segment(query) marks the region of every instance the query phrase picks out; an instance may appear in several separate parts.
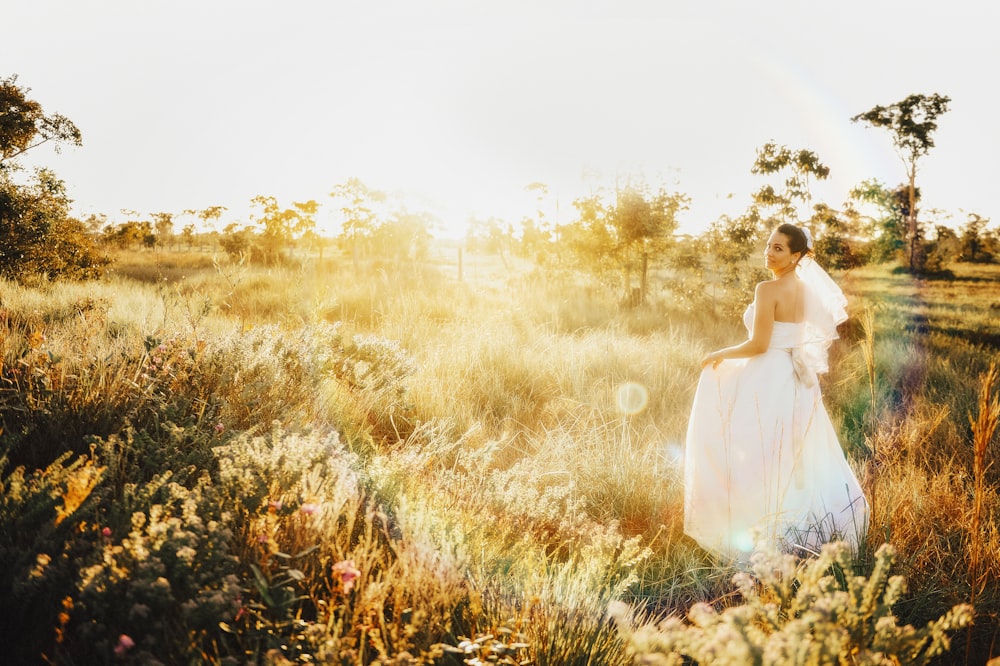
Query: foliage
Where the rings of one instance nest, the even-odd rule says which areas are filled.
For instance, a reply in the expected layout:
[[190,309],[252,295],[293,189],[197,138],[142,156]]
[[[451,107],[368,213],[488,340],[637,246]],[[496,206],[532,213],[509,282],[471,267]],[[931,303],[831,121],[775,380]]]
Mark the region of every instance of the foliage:
[[814,230],[818,228],[822,229],[821,233],[814,233],[815,239],[813,249],[818,262],[827,269],[840,270],[855,268],[867,263],[865,250],[858,240],[857,225],[852,219],[849,213],[845,214],[835,211],[824,204],[817,204],[809,224]]
[[[542,664],[631,664],[628,627],[621,634],[605,613],[617,600],[630,604],[644,626],[650,617],[683,616],[697,602],[721,603],[717,619],[739,598],[731,567],[713,561],[681,534],[683,493],[679,461],[696,362],[703,352],[743,333],[726,309],[749,295],[732,286],[719,301],[676,298],[677,273],[651,271],[649,305],[623,312],[612,297],[582,281],[550,284],[502,267],[496,256],[464,255],[469,281],[454,281],[453,264],[386,266],[354,272],[350,260],[302,268],[235,266],[233,281],[202,254],[170,251],[122,255],[127,268],[108,281],[31,287],[2,282],[0,412],[10,473],[0,474],[0,585],[6,605],[0,635],[17,663],[131,661],[222,663],[449,663],[514,659]],[[869,548],[890,540],[911,589],[891,605],[892,584],[841,578],[820,598],[793,591],[775,633],[789,635],[794,603],[802,618],[840,607],[853,624],[828,636],[869,649],[879,640],[875,616],[895,646],[916,639],[949,610],[975,596],[975,621],[936,662],[987,661],[1000,602],[995,448],[981,419],[971,428],[979,394],[968,378],[982,371],[1000,342],[991,308],[1000,274],[989,264],[960,263],[954,281],[921,281],[874,266],[834,275],[850,292],[852,308],[871,308],[871,387],[859,352],[856,319],[844,324],[823,393],[850,459],[874,499]],[[752,218],[721,233],[700,255],[706,295],[719,283],[709,260],[732,239],[753,238]],[[742,607],[770,608],[775,588],[755,584]],[[878,610],[867,624],[851,589],[873,590]],[[871,574],[869,550],[830,571]],[[753,256],[733,265],[734,281],[750,281]],[[623,393],[644,396],[641,410],[619,402]]]
[[990,263],[995,262],[1000,251],[1000,244],[995,234],[989,234],[987,230],[990,220],[974,213],[970,213],[965,224],[961,227],[960,246],[957,259],[964,262],[983,263]]
[[853,563],[845,545],[837,542],[824,545],[820,556],[801,563],[793,556],[774,553],[755,553],[751,563],[751,573],[737,573],[733,579],[742,601],[719,612],[705,602],[694,605],[687,614],[687,622],[674,616],[657,625],[647,624],[634,631],[630,626],[626,608],[615,607],[618,622],[645,664],[683,664],[687,658],[700,663],[743,665],[823,664],[842,663],[874,664],[895,663],[918,665],[927,664],[950,648],[950,634],[971,624],[973,615],[970,605],[958,605],[924,627],[901,626],[892,610],[904,595],[904,578],[888,575],[896,555],[892,546],[883,545],[875,555],[874,569],[868,577],[850,575]]
[[820,162],[818,155],[805,149],[795,150],[769,142],[757,150],[757,155],[750,173],[757,175],[778,174],[787,170],[791,172],[785,179],[782,187],[778,191],[771,185],[766,185],[753,195],[753,203],[766,209],[775,209],[778,220],[767,220],[770,227],[783,222],[798,223],[797,204],[808,204],[811,200],[809,185],[810,176],[820,180],[828,178],[830,168]]
[[60,142],[78,146],[82,144],[81,131],[67,118],[59,114],[45,114],[40,103],[29,98],[30,89],[17,85],[17,74],[0,79],[0,171],[9,166],[12,161],[27,151],[51,141],[58,148]]
[[0,277],[22,281],[40,280],[47,281],[62,278],[81,280],[99,278],[110,261],[108,257],[100,253],[81,222],[69,217],[69,201],[66,196],[64,183],[48,170],[40,169],[35,172],[33,180],[24,185],[17,185],[9,173],[0,171],[0,235],[4,240],[0,253]]
[[80,280],[99,277],[110,260],[99,253],[82,223],[70,217],[68,200],[64,183],[47,169],[37,169],[32,179],[24,184],[16,182],[13,174],[20,168],[15,159],[27,151],[52,141],[57,148],[63,143],[80,146],[82,142],[80,131],[69,119],[59,114],[45,114],[40,103],[28,97],[29,89],[20,87],[15,75],[0,80],[0,238],[4,239],[0,253],[0,277],[22,281],[38,280],[45,281],[63,278]]
[[937,129],[937,118],[948,111],[949,97],[935,93],[930,95],[912,94],[898,102],[887,106],[878,105],[867,111],[851,117],[852,122],[862,122],[873,127],[886,129],[891,132],[893,143],[907,169],[906,202],[907,233],[909,246],[908,266],[911,272],[919,272],[923,268],[921,258],[917,252],[919,239],[916,178],[918,161],[934,147],[934,133]]
[[152,221],[129,220],[120,224],[106,227],[103,232],[103,238],[104,242],[120,249],[129,249],[139,246],[147,247],[155,245],[156,241]]
[[[688,197],[679,193],[670,193],[663,189],[653,193],[640,186],[628,186],[616,192],[612,202],[606,201],[601,192],[573,201],[580,217],[577,221],[560,229],[560,234],[577,258],[578,267],[601,276],[612,270],[619,274],[625,298],[635,300],[635,304],[644,301],[649,262],[663,258],[672,244],[673,233],[677,226],[677,214],[688,206]],[[640,282],[638,298],[634,296],[632,277],[638,275]]]
[[894,191],[890,190],[877,180],[872,179],[863,181],[854,187],[849,194],[850,202],[873,205],[877,214],[867,218],[867,223],[862,230],[869,239],[869,257],[873,263],[885,263],[901,256],[906,245],[905,239],[906,235],[905,218],[898,194],[899,190]]
[[241,261],[252,257],[252,250],[254,246],[254,234],[251,228],[247,227],[242,227],[234,222],[226,226],[219,238],[219,243],[221,247],[232,260]]
[[[312,199],[306,202],[294,202],[291,208],[282,208],[274,197],[266,196],[257,196],[250,202],[260,210],[253,219],[254,223],[259,229],[259,233],[254,237],[255,245],[259,250],[258,254],[264,263],[273,264],[281,261],[285,258],[284,253],[296,239],[315,231],[315,217],[320,205]],[[234,254],[231,248],[226,248],[230,255]]]
[[766,277],[766,272],[761,269],[754,271],[748,267],[752,255],[762,244],[768,232],[758,210],[752,206],[745,214],[734,218],[723,216],[712,224],[704,237],[713,272],[721,281],[721,288],[726,292],[721,300],[730,306],[725,311],[730,315],[738,317],[746,303],[746,294],[752,293],[753,285]]
[[376,252],[399,263],[405,260],[423,260],[427,258],[430,239],[430,229],[433,223],[433,216],[428,213],[413,213],[405,211],[396,211],[389,219],[378,226],[371,234],[372,245]]
[[350,251],[355,262],[360,254],[364,254],[367,248],[368,242],[378,225],[376,205],[386,200],[386,196],[383,192],[369,187],[358,178],[350,178],[344,182],[336,185],[329,196],[340,202],[340,210],[342,217],[342,225],[339,239]]
[[63,642],[71,608],[76,562],[93,551],[93,546],[82,532],[92,531],[73,514],[79,511],[85,512],[91,502],[90,495],[103,476],[104,468],[89,457],[81,456],[67,464],[71,454],[65,453],[41,469],[34,470],[18,467],[8,472],[8,459],[0,456],[0,601],[0,611],[4,620],[0,635],[6,648],[6,658],[15,663],[31,663],[37,659],[39,646]]
[[139,661],[159,660],[165,663],[203,659],[218,639],[218,624],[233,617],[239,608],[242,595],[229,518],[207,473],[190,488],[169,481],[169,475],[153,478],[146,486],[125,488],[124,505],[139,505],[130,517],[128,531],[119,538],[114,528],[101,533],[100,546],[89,564],[80,568],[66,630],[66,639],[60,647],[79,659],[99,661],[111,658],[119,635],[130,637],[129,657]]

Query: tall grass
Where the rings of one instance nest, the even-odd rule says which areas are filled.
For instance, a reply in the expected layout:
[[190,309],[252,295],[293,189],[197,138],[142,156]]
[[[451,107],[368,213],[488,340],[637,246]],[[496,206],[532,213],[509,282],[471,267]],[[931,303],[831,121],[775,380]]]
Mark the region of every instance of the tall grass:
[[[450,266],[352,264],[349,260],[266,268],[164,253],[129,255],[109,282],[32,289],[0,283],[2,338],[0,529],[5,614],[26,608],[4,636],[22,639],[14,657],[82,662],[126,656],[202,662],[308,660],[323,663],[457,663],[463,659],[529,659],[538,664],[629,664],[636,654],[628,629],[609,622],[607,609],[623,601],[637,623],[684,615],[698,601],[742,614],[749,592],[732,584],[735,570],[719,565],[683,535],[680,460],[698,359],[706,349],[739,339],[741,303],[673,296],[668,284],[652,286],[650,304],[622,311],[613,294],[535,272],[498,271],[496,261],[466,255],[462,282]],[[993,448],[989,408],[966,378],[984,370],[984,350],[947,331],[962,319],[937,315],[960,295],[968,312],[978,312],[986,291],[921,288],[885,270],[865,269],[844,279],[864,320],[846,326],[823,389],[851,460],[875,502],[868,548],[841,568],[863,577],[883,569],[874,554],[884,540],[895,547],[894,565],[911,586],[879,616],[923,628],[970,600],[980,621],[967,637],[970,658],[990,656],[1000,598],[994,562],[1000,560],[995,469],[986,463]],[[859,634],[847,647],[869,649],[872,637]],[[984,421],[973,428],[961,417],[976,411]]]

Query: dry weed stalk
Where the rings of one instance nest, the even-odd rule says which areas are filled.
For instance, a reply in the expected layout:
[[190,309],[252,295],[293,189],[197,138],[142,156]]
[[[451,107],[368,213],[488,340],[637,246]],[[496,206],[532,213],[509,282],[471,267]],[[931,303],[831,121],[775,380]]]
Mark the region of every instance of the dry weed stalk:
[[[877,420],[876,376],[875,337],[874,331],[875,327],[874,314],[870,307],[866,307],[861,316],[860,322],[862,327],[863,335],[860,344],[862,354],[867,371],[871,403],[871,427],[870,436],[866,437],[872,448],[871,457],[872,461],[878,462],[875,432]],[[876,515],[876,493],[877,485],[874,478],[869,482],[868,496],[870,516],[873,520]]]
[[[974,606],[979,592],[985,585],[985,577],[982,572],[982,536],[981,532],[986,471],[991,464],[986,462],[986,454],[1000,420],[1000,397],[993,390],[1000,375],[996,363],[992,361],[986,373],[982,376],[975,419],[970,412],[969,416],[973,437],[974,455],[973,464],[974,500],[969,530],[969,545],[970,605]],[[967,659],[971,649],[971,631],[967,637],[966,653]]]

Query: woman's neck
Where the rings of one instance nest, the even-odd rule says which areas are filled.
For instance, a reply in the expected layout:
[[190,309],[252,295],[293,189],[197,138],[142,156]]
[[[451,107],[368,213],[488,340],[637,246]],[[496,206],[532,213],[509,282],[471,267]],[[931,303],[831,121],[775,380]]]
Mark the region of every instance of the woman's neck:
[[775,280],[779,280],[784,278],[790,275],[794,275],[796,266],[794,264],[790,264],[788,267],[780,271],[772,271]]

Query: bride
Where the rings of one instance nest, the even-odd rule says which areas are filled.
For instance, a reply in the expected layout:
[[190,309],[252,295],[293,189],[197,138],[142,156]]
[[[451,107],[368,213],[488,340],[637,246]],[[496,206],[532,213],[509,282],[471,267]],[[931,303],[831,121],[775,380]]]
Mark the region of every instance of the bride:
[[777,548],[804,554],[831,540],[843,540],[856,547],[867,529],[868,506],[856,477],[841,448],[823,402],[817,375],[827,371],[827,348],[837,336],[836,326],[847,319],[844,294],[813,259],[808,231],[790,224],[781,224],[768,238],[764,261],[774,278],[759,284],[743,318],[750,336],[743,342],[705,355],[687,430],[684,475],[684,531],[707,550],[721,557],[744,560],[757,548]]

